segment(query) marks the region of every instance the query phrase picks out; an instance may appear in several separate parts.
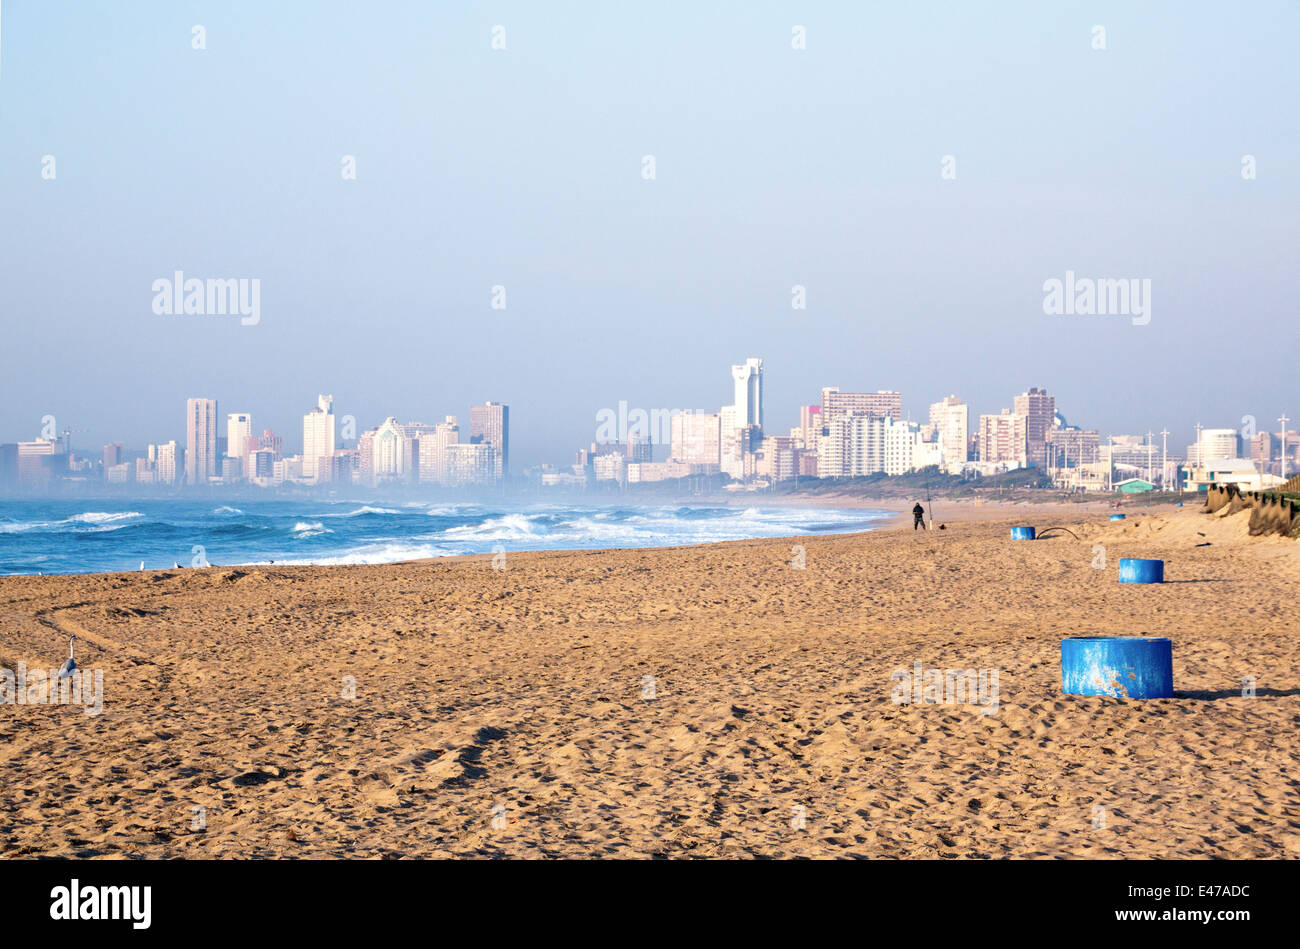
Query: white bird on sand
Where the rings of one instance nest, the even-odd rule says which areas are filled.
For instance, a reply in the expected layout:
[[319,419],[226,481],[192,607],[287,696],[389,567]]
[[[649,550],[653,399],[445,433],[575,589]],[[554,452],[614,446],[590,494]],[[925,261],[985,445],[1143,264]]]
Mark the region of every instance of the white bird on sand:
[[69,656],[58,670],[58,679],[61,680],[69,677],[77,668],[74,657],[75,635],[71,637]]

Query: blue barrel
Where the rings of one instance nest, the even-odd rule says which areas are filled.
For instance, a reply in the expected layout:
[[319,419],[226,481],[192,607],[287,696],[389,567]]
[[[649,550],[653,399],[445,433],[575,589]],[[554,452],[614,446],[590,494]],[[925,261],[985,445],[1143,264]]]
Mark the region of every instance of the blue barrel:
[[1062,688],[1065,694],[1104,695],[1134,699],[1169,698],[1173,696],[1172,647],[1170,639],[1150,637],[1080,637],[1064,639],[1061,643]]
[[1112,521],[1120,521],[1126,519],[1126,515],[1122,513],[1112,514],[1109,519]]
[[1163,560],[1131,558],[1121,558],[1119,568],[1119,583],[1145,583],[1163,583],[1164,564]]
[[1010,528],[1010,533],[1011,539],[1022,540],[1034,540],[1036,536],[1036,529],[1032,526],[1015,526]]

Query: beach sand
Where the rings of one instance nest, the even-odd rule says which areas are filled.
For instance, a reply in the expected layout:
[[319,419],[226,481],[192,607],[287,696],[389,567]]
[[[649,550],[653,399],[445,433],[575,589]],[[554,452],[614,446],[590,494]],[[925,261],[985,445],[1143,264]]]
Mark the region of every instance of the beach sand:
[[[935,501],[944,531],[893,530],[652,550],[508,553],[502,571],[487,557],[378,566],[208,568],[92,576],[0,578],[0,666],[58,667],[75,632],[80,666],[104,671],[104,713],[93,718],[74,706],[0,705],[0,856],[431,857],[1300,857],[1300,737],[1300,547],[1282,538],[1246,538],[1246,512],[1224,520],[1186,510],[1133,511],[1119,524],[1091,511],[1026,509],[993,521]],[[1070,635],[1165,635],[1173,640],[1176,698],[1141,702],[1060,694],[1059,640]],[[894,704],[892,672],[924,667],[999,671],[998,706]],[[1118,585],[1120,556],[1154,556],[1168,561],[1164,586]],[[1028,543],[1008,540],[1009,523],[1064,524],[1078,535]],[[1242,697],[1244,676],[1255,677],[1256,696]],[[804,569],[792,567],[794,545],[804,548]]]

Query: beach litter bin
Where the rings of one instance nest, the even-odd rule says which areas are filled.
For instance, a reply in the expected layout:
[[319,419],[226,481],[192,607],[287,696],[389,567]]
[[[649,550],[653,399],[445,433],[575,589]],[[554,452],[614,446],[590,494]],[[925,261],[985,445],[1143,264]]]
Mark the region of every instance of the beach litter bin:
[[1119,565],[1119,583],[1135,583],[1146,584],[1163,582],[1164,564],[1163,560],[1154,559],[1122,558]]
[[1169,698],[1173,696],[1172,645],[1170,639],[1155,637],[1076,637],[1061,640],[1062,691],[1067,694],[1086,695],[1102,695],[1134,699]]
[[1036,529],[1032,526],[1014,526],[1010,528],[1010,537],[1014,540],[1034,540],[1036,536]]

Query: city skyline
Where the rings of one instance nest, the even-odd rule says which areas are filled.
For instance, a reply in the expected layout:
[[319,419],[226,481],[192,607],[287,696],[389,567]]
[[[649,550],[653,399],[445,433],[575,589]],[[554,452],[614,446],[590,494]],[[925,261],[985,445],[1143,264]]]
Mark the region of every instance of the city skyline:
[[[730,368],[733,403],[711,409],[600,409],[593,439],[582,444],[572,467],[552,460],[524,469],[547,486],[579,486],[611,480],[619,484],[718,475],[749,486],[803,478],[846,478],[880,473],[898,475],[933,467],[965,478],[1030,467],[1046,471],[1058,488],[1106,490],[1123,470],[1164,488],[1175,475],[1179,486],[1211,462],[1232,462],[1201,479],[1265,478],[1287,471],[1288,449],[1300,468],[1300,437],[1285,427],[1291,419],[1280,413],[1276,434],[1247,416],[1239,429],[1195,424],[1195,441],[1169,452],[1169,430],[1162,427],[1158,456],[1154,433],[1107,433],[1070,422],[1048,388],[1030,385],[995,412],[977,412],[955,392],[929,404],[925,421],[915,420],[898,390],[852,392],[823,385],[818,403],[802,405],[788,430],[777,422],[764,427],[767,372],[763,358],[750,356]],[[173,485],[388,484],[457,486],[503,484],[510,480],[511,408],[494,400],[470,407],[467,426],[450,414],[435,424],[388,415],[382,423],[364,429],[353,415],[335,415],[333,395],[317,394],[316,404],[302,416],[301,450],[267,427],[257,436],[257,412],[239,411],[222,414],[218,398],[188,397],[183,441],[150,442],[145,451],[120,441],[104,443],[97,476],[108,484]],[[70,448],[72,432],[47,416],[41,437],[0,445],[0,487],[47,487],[52,463],[58,476],[76,478],[97,471],[93,453]]]
[[[67,15],[47,4],[7,4],[1,102],[8,146],[0,152],[0,283],[11,371],[0,375],[0,440],[30,438],[33,421],[52,414],[99,442],[149,443],[171,429],[175,403],[198,393],[235,393],[277,432],[298,426],[283,394],[328,391],[356,418],[438,417],[437,406],[494,398],[515,407],[514,466],[522,470],[585,438],[590,413],[603,406],[657,404],[667,388],[689,406],[720,402],[710,370],[743,349],[767,354],[767,413],[786,418],[826,381],[847,391],[958,392],[978,411],[999,410],[1001,380],[1036,375],[1104,432],[1169,428],[1186,444],[1195,423],[1235,425],[1246,415],[1272,419],[1295,391],[1283,370],[1252,372],[1216,345],[1226,332],[1261,339],[1287,334],[1295,316],[1283,250],[1295,245],[1300,152],[1282,91],[1300,85],[1290,46],[1300,15],[1292,5],[1264,5],[1239,21],[1107,4],[954,9],[931,19],[874,7],[795,14],[777,6],[660,7],[660,14],[504,3],[490,11],[396,1],[359,29],[346,5],[284,3],[225,13],[146,2]],[[1107,317],[1070,292],[1055,313],[1044,286],[1071,288],[1138,281],[1142,315]],[[203,302],[189,313],[177,274],[202,282]],[[238,131],[239,148],[213,147],[216,130]],[[505,49],[492,48],[494,26],[505,26]],[[807,27],[804,48],[792,46],[793,26]],[[1105,49],[1091,35],[1096,22],[1107,25]]]

